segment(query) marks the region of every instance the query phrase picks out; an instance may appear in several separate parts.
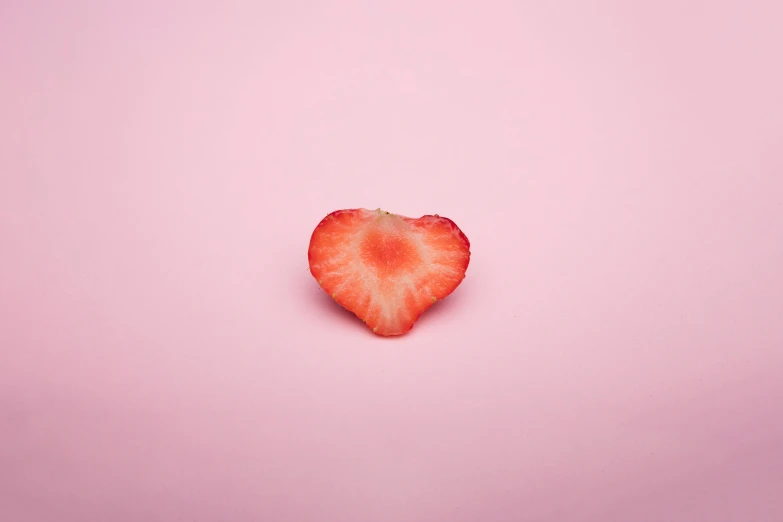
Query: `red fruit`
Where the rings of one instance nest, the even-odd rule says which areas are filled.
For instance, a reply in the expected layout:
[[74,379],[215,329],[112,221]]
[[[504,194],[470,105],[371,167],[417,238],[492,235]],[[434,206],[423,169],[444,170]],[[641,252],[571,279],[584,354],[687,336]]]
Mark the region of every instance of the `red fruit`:
[[310,271],[322,288],[342,306],[356,315],[376,334],[384,336],[400,335],[409,331],[420,315],[436,302],[452,293],[463,280],[470,260],[470,242],[453,221],[436,215],[429,215],[414,219],[379,210],[351,209],[335,211],[322,220],[312,234],[308,252]]

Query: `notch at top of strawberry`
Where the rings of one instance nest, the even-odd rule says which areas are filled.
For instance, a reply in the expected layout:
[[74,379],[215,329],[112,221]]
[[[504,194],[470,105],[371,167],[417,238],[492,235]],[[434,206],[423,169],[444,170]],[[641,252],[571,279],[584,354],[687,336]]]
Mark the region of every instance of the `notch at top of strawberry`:
[[311,237],[308,252],[310,271],[324,291],[342,306],[356,315],[376,334],[384,336],[400,335],[409,331],[421,314],[438,301],[452,293],[463,280],[470,261],[470,243],[466,236],[452,220],[436,215],[426,215],[419,218],[410,218],[378,209],[373,211],[361,208],[335,211],[327,215],[316,227]]

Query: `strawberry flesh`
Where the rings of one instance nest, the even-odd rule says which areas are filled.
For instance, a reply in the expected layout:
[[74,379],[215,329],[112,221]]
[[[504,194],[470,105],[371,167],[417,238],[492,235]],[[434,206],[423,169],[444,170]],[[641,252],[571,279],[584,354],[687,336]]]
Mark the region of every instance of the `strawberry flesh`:
[[409,331],[420,315],[438,301],[452,293],[463,280],[470,260],[470,242],[453,221],[437,215],[409,218],[380,210],[350,209],[332,212],[319,223],[311,237],[308,254],[311,273],[326,292],[342,306],[356,315],[376,334],[384,336],[400,335]]

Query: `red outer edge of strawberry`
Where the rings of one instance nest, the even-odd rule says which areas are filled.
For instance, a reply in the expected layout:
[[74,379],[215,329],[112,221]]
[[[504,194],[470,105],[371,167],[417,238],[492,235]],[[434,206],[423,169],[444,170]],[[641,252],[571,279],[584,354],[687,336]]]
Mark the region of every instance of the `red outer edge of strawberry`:
[[438,215],[425,215],[421,218],[428,217],[432,217],[448,221],[459,233],[461,238],[466,244],[469,251],[470,245],[470,241],[459,226],[452,220],[448,218]]
[[[339,214],[349,212],[347,213],[354,212],[361,209],[342,209],[331,212],[322,219],[318,224],[311,234],[310,239],[310,244],[311,244],[319,226],[330,218]],[[311,260],[311,253],[308,247],[308,262],[312,261]]]

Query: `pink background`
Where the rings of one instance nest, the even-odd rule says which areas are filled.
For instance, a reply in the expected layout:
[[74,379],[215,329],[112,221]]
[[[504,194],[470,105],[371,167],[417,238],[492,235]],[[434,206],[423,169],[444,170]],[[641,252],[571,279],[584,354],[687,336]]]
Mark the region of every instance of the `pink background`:
[[[2,522],[238,522],[783,521],[783,43],[780,2],[419,2],[107,2],[4,0],[0,6],[0,516]],[[455,294],[423,316],[409,336],[380,339],[323,295],[308,272],[306,251],[311,230],[331,210],[358,206],[417,216],[435,212],[457,221],[474,245],[468,277]]]

